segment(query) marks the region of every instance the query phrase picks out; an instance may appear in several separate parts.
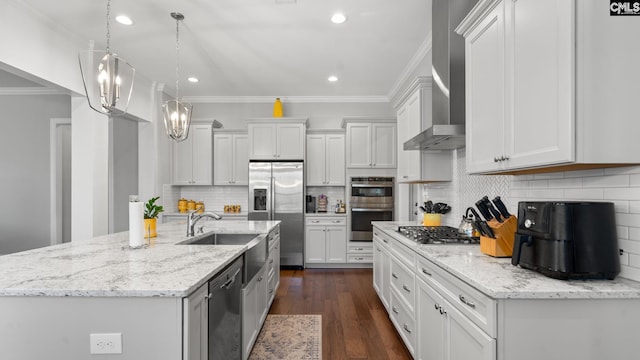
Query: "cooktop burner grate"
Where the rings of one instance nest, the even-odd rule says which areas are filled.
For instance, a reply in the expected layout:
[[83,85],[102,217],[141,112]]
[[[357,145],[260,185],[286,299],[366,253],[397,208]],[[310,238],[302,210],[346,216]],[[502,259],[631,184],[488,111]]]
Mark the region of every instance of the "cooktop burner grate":
[[479,237],[469,237],[459,233],[457,228],[446,226],[399,226],[397,232],[414,241],[424,244],[479,244]]

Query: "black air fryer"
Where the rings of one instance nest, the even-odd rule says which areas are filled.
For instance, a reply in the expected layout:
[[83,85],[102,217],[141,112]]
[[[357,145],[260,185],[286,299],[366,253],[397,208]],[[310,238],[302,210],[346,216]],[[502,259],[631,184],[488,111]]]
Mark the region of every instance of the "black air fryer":
[[619,252],[616,229],[614,205],[609,202],[518,202],[518,221],[512,258],[512,264],[536,271],[555,279],[614,279],[620,272]]

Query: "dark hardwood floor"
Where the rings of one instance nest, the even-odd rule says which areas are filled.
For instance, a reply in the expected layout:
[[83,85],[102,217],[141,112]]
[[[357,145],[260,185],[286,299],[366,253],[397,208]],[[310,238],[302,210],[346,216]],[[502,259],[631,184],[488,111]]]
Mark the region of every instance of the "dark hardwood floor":
[[323,330],[323,359],[339,359],[412,359],[394,328],[384,307],[373,288],[371,269],[307,269],[305,270],[281,270],[281,282],[273,304],[270,310],[270,314],[321,314]]

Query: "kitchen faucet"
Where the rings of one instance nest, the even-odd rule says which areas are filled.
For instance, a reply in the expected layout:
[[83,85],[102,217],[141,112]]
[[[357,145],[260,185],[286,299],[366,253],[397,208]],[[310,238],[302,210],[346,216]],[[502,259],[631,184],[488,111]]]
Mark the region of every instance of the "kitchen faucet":
[[220,220],[221,218],[220,216],[212,212],[204,212],[198,215],[195,215],[197,211],[199,211],[201,207],[189,212],[188,218],[187,229],[187,236],[194,236],[194,232],[195,224],[201,219],[206,217],[211,218],[216,220]]

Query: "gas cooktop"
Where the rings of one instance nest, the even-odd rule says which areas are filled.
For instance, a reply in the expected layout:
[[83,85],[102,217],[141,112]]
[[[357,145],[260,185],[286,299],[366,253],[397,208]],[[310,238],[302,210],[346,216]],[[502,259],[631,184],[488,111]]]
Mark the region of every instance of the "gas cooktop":
[[457,228],[446,226],[399,226],[397,231],[409,239],[424,244],[479,244],[479,237],[469,237],[459,233]]

